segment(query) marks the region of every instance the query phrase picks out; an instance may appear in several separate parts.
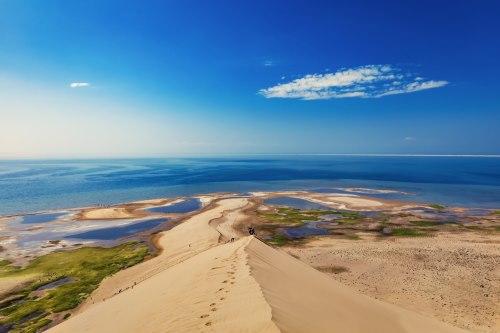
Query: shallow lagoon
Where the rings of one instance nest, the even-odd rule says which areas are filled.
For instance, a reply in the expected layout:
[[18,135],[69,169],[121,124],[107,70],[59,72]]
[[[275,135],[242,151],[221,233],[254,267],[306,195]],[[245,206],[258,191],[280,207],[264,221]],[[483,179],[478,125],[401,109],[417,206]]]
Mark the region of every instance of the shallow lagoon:
[[154,229],[155,228],[168,221],[170,219],[162,218],[155,218],[142,221],[128,225],[97,229],[69,235],[68,235],[63,238],[72,239],[113,240],[125,237],[134,235],[138,233]]
[[31,224],[44,223],[51,222],[59,218],[60,217],[68,214],[68,212],[57,212],[55,213],[47,213],[28,215],[23,215],[21,223],[24,224]]
[[300,238],[308,236],[320,235],[324,235],[329,234],[329,229],[318,227],[323,225],[327,225],[331,224],[327,222],[315,221],[302,221],[306,223],[304,226],[296,227],[284,228],[278,229],[284,231],[287,236],[294,238]]
[[170,205],[156,207],[145,210],[151,213],[165,213],[178,214],[189,213],[201,209],[201,203],[199,199],[195,198],[189,198],[184,201]]

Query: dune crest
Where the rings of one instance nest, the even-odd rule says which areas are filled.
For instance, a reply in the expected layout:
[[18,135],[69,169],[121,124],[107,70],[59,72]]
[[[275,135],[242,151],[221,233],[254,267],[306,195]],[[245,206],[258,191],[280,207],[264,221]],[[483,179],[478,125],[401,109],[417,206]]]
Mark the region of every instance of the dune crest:
[[[148,270],[156,270],[147,279],[99,303],[87,305],[79,314],[52,328],[48,332],[260,332],[266,333],[283,332],[439,332],[466,332],[460,329],[360,294],[290,256],[265,244],[252,236],[245,237],[233,242],[220,242],[221,238],[233,236],[229,228],[247,203],[246,198],[220,200],[215,206],[188,219],[183,223],[162,235],[160,241],[163,251],[161,256],[122,272],[129,284],[135,275]],[[210,221],[219,218],[226,213],[226,222],[217,226],[211,226]],[[97,290],[97,294],[113,285],[113,279],[121,278],[118,274]],[[162,261],[170,264],[159,265]]]

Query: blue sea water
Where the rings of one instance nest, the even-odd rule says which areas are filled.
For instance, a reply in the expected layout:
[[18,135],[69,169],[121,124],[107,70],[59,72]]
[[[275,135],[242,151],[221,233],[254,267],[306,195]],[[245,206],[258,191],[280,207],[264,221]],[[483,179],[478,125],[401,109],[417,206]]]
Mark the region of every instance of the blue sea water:
[[323,190],[334,187],[357,187],[395,190],[413,193],[401,199],[447,205],[486,208],[500,208],[500,158],[458,157],[372,156],[254,156],[256,157],[133,159],[99,160],[46,160],[0,161],[0,215],[24,213],[47,210],[86,206],[97,204],[110,204],[161,197],[174,197],[215,192],[236,192],[280,190],[305,190],[318,189]]

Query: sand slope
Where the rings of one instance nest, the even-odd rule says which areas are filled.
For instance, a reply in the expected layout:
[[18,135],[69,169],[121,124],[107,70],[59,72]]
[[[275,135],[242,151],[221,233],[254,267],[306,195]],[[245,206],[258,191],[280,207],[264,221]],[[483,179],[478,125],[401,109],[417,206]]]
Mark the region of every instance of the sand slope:
[[79,314],[53,328],[48,332],[265,332],[344,332],[465,332],[457,328],[362,295],[282,252],[274,249],[250,236],[231,243],[219,243],[220,233],[208,224],[212,219],[219,218],[227,210],[228,226],[237,217],[235,212],[247,205],[247,200],[242,198],[221,200],[215,207],[190,218],[180,225],[163,234],[160,243],[164,250],[161,256],[117,275],[98,289],[97,294],[121,283],[129,283],[144,270],[154,272],[137,285],[103,301],[89,305]]
[[249,256],[249,263],[251,267],[251,273],[259,284],[268,303],[272,307],[273,319],[282,332],[313,332],[317,333],[346,332],[413,332],[417,333],[428,332],[466,332],[463,330],[387,303],[382,302],[358,293],[285,253],[273,249],[254,238],[249,244],[246,249]]

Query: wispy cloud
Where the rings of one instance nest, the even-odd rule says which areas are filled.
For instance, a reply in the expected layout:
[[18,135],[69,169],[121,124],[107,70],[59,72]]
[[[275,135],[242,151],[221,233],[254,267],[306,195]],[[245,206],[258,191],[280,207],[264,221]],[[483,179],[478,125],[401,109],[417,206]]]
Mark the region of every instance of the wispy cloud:
[[70,82],[70,87],[73,88],[78,88],[89,87],[90,85],[90,83],[84,82],[72,82],[71,84]]
[[266,60],[263,62],[263,66],[267,67],[271,67],[276,66],[276,63],[272,60],[268,60],[270,59]]
[[394,67],[390,65],[368,65],[360,67],[348,69],[341,69],[334,73],[320,74],[310,74],[287,83],[279,84],[275,86],[260,90],[259,93],[267,98],[296,98],[306,100],[310,100],[340,98],[351,98],[355,97],[366,98],[375,98],[392,95],[415,92],[423,90],[436,88],[445,86],[449,83],[445,81],[426,80],[421,77]]
[[406,141],[415,141],[416,139],[417,138],[410,136],[406,136],[408,137],[404,137],[403,140]]

